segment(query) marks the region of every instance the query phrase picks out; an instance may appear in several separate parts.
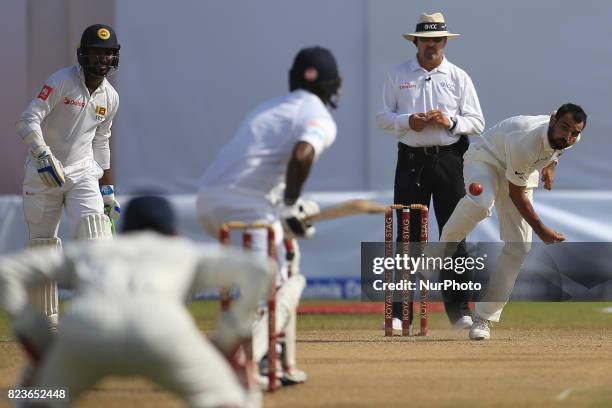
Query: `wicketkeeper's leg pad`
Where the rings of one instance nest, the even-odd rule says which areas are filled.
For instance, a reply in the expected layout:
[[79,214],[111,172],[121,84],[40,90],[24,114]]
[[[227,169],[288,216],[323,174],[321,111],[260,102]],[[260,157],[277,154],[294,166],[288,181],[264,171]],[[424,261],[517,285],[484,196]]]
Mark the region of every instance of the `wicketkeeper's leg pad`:
[[[50,327],[56,327],[58,323],[59,302],[58,297],[58,291],[57,282],[52,281],[35,288],[29,289],[29,294],[30,302],[35,311],[42,313],[46,316]],[[60,251],[62,247],[61,239],[56,237],[51,238],[38,238],[29,240],[27,247],[30,248],[37,248],[44,247],[55,248]]]

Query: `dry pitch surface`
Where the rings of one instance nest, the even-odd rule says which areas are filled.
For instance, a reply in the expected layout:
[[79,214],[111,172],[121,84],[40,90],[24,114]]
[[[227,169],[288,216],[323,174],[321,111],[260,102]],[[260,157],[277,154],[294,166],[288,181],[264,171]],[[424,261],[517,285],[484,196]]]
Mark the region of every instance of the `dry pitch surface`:
[[[360,407],[389,406],[468,407],[513,407],[522,406],[545,407],[612,407],[612,314],[600,313],[601,308],[610,305],[589,303],[558,304],[550,303],[511,303],[504,313],[504,322],[493,327],[493,340],[486,342],[469,342],[466,332],[453,332],[440,314],[433,316],[430,322],[431,334],[426,338],[382,337],[381,316],[300,316],[299,361],[311,377],[307,384],[286,389],[265,397],[265,407],[305,407],[328,406]],[[111,378],[100,384],[75,405],[81,407],[179,407],[184,405],[171,395],[142,380]],[[24,357],[8,334],[5,321],[0,321],[0,389],[13,385]],[[202,327],[207,328],[215,311],[204,302],[193,305],[192,310]],[[0,406],[8,406],[4,401]]]

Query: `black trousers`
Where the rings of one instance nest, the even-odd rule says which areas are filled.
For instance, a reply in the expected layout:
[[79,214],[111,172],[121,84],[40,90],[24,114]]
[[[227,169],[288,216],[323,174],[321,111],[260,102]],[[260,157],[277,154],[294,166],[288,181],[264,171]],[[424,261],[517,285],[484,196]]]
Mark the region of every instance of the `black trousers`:
[[[467,150],[468,142],[464,135],[460,141],[438,153],[430,149],[426,152],[422,149],[410,147],[402,143],[398,143],[398,157],[395,175],[394,192],[394,202],[398,204],[421,204],[429,206],[432,196],[434,209],[440,235],[443,227],[450,217],[460,199],[466,194],[464,185],[463,172],[463,153]],[[451,323],[466,315],[470,314],[466,293],[446,291],[443,294],[446,313]],[[459,275],[450,270],[442,270],[439,280],[452,279],[458,282],[466,282],[470,280],[472,274],[466,273]],[[393,310],[394,317],[401,318],[401,303],[394,301]],[[465,256],[465,243],[462,243],[454,256]],[[401,225],[399,210],[396,225]],[[396,241],[401,241],[399,228]]]

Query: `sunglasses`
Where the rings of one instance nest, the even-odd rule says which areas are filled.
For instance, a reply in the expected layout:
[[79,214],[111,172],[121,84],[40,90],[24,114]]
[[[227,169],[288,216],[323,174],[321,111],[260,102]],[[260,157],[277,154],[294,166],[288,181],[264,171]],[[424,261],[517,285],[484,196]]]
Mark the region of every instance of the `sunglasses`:
[[432,40],[436,43],[439,43],[443,41],[446,37],[418,37],[419,41],[425,43],[430,42],[428,41]]

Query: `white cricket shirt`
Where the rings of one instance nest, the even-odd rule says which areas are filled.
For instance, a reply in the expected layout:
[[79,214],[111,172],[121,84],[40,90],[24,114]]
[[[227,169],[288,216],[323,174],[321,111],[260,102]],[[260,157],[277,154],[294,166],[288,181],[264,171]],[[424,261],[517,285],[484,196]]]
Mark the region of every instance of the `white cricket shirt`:
[[501,169],[505,172],[507,180],[516,185],[531,188],[537,187],[539,183],[539,172],[552,162],[557,160],[568,148],[561,150],[556,150],[551,147],[547,137],[550,115],[541,115],[537,116],[517,116],[506,119],[484,132],[481,138],[471,145],[463,158],[482,161]]
[[21,115],[20,120],[25,126],[20,132],[22,137],[33,131],[40,132],[53,154],[65,167],[95,159],[102,169],[110,169],[110,152],[109,143],[112,121],[118,109],[119,99],[117,92],[105,78],[101,84],[91,96],[85,84],[84,75],[80,66],[76,65],[58,71],[50,76],[40,92]]
[[184,238],[166,237],[150,232],[128,234],[109,241],[77,242],[67,245],[63,251],[45,248],[28,249],[17,254],[0,257],[0,306],[14,316],[18,315],[28,303],[26,287],[36,282],[40,283],[43,277],[58,281],[59,286],[75,288],[76,292],[75,302],[99,302],[103,305],[107,302],[132,304],[134,300],[149,298],[154,299],[161,304],[183,304],[192,296],[194,288],[198,289],[238,285],[245,290],[245,300],[255,305],[268,290],[271,279],[270,264],[242,251],[211,245],[196,244]]
[[248,115],[230,142],[224,147],[211,164],[202,178],[200,184],[201,189],[220,187],[250,190],[267,194],[284,182],[288,163],[297,142],[304,141],[313,146],[315,153],[315,159],[334,142],[337,130],[336,125],[331,115],[319,97],[304,90],[296,90],[287,95],[264,102]]
[[[377,124],[382,129],[395,135],[400,142],[413,147],[426,146],[450,145],[458,141],[460,135],[479,134],[484,130],[485,123],[476,91],[472,81],[467,73],[446,59],[436,68],[429,72],[422,68],[416,57],[397,66],[390,72],[385,80],[383,90],[383,107],[376,117]],[[429,126],[419,133],[409,127],[409,116],[415,113],[425,113],[438,108],[449,117],[457,119],[457,124],[453,131],[437,126]]]

